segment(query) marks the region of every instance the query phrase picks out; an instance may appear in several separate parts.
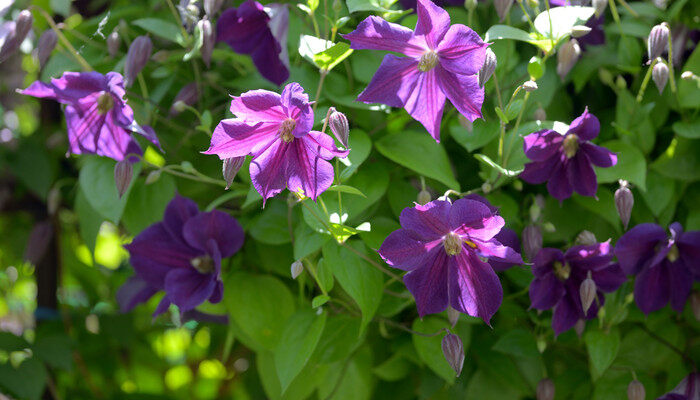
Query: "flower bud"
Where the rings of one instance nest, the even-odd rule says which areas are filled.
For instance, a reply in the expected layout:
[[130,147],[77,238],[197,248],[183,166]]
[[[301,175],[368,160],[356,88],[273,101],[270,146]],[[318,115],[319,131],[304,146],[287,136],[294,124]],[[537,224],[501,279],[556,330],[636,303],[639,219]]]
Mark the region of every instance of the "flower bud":
[[227,191],[230,187],[235,177],[242,166],[245,160],[245,156],[241,157],[234,157],[223,160],[222,168],[223,176],[227,184],[226,189]]
[[539,194],[535,196],[535,203],[540,209],[544,209],[546,206],[546,201],[544,197],[540,194]]
[[125,85],[129,88],[133,83],[137,76],[147,63],[151,55],[152,49],[152,42],[148,36],[139,36],[133,41],[128,50],[124,69]]
[[616,79],[615,84],[619,89],[623,90],[627,88],[627,83],[624,77],[620,75],[618,75]]
[[202,58],[208,69],[210,66],[211,58],[216,42],[216,32],[212,29],[211,22],[207,19],[203,19],[198,22],[199,29],[201,29],[202,37],[202,46],[200,50]]
[[418,193],[417,197],[417,201],[420,205],[424,205],[430,202],[432,197],[430,193],[426,190],[422,190]]
[[116,56],[119,51],[120,45],[120,41],[119,34],[115,31],[113,31],[113,32],[109,34],[106,40],[108,52],[110,56],[112,58]]
[[52,216],[56,214],[60,206],[61,198],[61,192],[57,187],[53,187],[48,193],[47,198],[47,208],[48,214]]
[[481,187],[482,190],[484,194],[486,194],[490,193],[493,189],[493,188],[492,184],[488,182],[484,182]]
[[574,326],[574,330],[579,338],[581,337],[585,329],[586,323],[584,319],[579,319]]
[[597,242],[595,235],[591,232],[587,230],[583,230],[585,231],[580,232],[575,241],[576,246],[577,245],[584,245],[588,246],[595,245]]
[[665,62],[661,61],[657,61],[653,68],[652,73],[652,78],[660,94],[662,93],[665,87],[669,77],[669,69]]
[[691,308],[694,316],[697,321],[700,321],[700,293],[696,292],[693,292],[690,298]]
[[206,14],[209,18],[210,19],[219,11],[223,4],[223,0],[204,0],[203,3],[203,7]]
[[116,163],[114,170],[114,177],[117,190],[120,198],[121,198],[128,188],[133,176],[133,168],[131,163],[126,158]]
[[490,78],[494,72],[497,66],[497,59],[495,53],[489,48],[487,48],[485,56],[484,63],[481,69],[478,74],[479,87],[483,87],[484,85]]
[[448,320],[451,326],[451,327],[455,327],[459,319],[460,313],[455,309],[450,306],[448,306],[447,310]]
[[291,275],[292,279],[296,279],[303,271],[304,270],[303,263],[299,260],[295,260],[291,265]]
[[513,3],[513,0],[494,0],[494,5],[496,9],[497,13],[499,17],[499,22],[503,22],[508,14],[509,11]]
[[547,117],[546,112],[542,107],[540,107],[535,111],[534,116],[534,118],[539,121],[543,121],[546,120]]
[[645,400],[645,389],[642,383],[636,379],[633,379],[629,384],[627,390],[627,395],[629,400]]
[[631,215],[634,203],[634,197],[629,187],[628,182],[624,180],[619,180],[620,186],[616,191],[614,195],[614,200],[617,210],[625,229],[627,229]]
[[694,79],[695,75],[690,71],[684,71],[681,75],[681,79],[688,81],[690,81]]
[[464,6],[466,10],[471,11],[475,10],[477,6],[478,3],[477,0],[465,0],[464,2]]
[[545,232],[551,233],[556,232],[556,228],[553,223],[549,222],[545,222],[542,226]]
[[592,28],[589,27],[584,25],[575,25],[574,27],[573,25],[571,32],[571,36],[575,38],[579,38],[584,36],[591,32]]
[[542,236],[541,231],[539,227],[535,225],[529,225],[524,228],[522,235],[522,242],[524,253],[531,262],[537,254],[542,248]]
[[647,39],[648,51],[649,62],[650,62],[663,54],[663,52],[667,50],[669,34],[669,29],[667,23],[663,23],[653,27]]
[[145,184],[148,185],[154,183],[160,178],[161,174],[161,170],[155,170],[150,172],[147,176],[145,180]]
[[535,222],[538,221],[541,215],[542,208],[536,203],[538,202],[533,202],[533,204],[531,205],[529,210],[530,216],[531,221]]
[[603,14],[608,4],[608,0],[592,0],[592,5],[594,8],[596,17],[600,17],[601,14]]
[[548,378],[544,378],[539,381],[537,385],[536,394],[536,400],[553,400],[555,395],[555,386],[552,380]]
[[343,113],[339,112],[333,107],[331,107],[328,123],[331,131],[338,141],[347,149],[349,146],[349,125],[347,117]]
[[526,91],[527,92],[532,92],[538,89],[538,86],[536,82],[532,80],[529,80],[527,81],[521,85],[522,89]]
[[540,4],[539,0],[528,0],[527,2],[528,6],[534,10],[538,10],[539,4]]
[[343,10],[343,5],[341,1],[342,0],[334,0],[332,6],[332,8],[334,12],[336,15],[340,14]]
[[578,60],[581,52],[581,50],[577,40],[572,38],[571,40],[562,45],[558,52],[557,57],[557,71],[562,81],[574,66]]
[[182,87],[174,99],[173,104],[171,107],[170,112],[171,115],[175,115],[182,112],[186,109],[186,106],[191,106],[195,104],[199,98],[199,95],[196,83],[192,82]]
[[19,14],[17,18],[14,22],[14,28],[7,35],[4,42],[0,48],[0,62],[2,62],[17,51],[31,29],[33,21],[33,18],[31,12],[27,10],[22,10]]
[[448,333],[442,340],[442,347],[443,353],[448,363],[456,373],[456,377],[460,375],[463,367],[465,356],[462,341],[456,334]]
[[585,315],[587,313],[596,297],[597,287],[594,281],[591,277],[589,271],[589,275],[581,284],[579,290],[580,298],[582,305],[583,310]]
[[50,56],[55,47],[57,43],[57,35],[53,29],[48,29],[43,32],[38,41],[37,50],[37,56],[40,66],[43,67]]

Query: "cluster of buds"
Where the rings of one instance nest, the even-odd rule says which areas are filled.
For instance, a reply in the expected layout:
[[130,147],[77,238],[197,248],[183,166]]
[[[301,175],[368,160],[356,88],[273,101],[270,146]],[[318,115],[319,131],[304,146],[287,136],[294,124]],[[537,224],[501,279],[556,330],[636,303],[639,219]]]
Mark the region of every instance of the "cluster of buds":
[[442,340],[442,351],[449,365],[455,372],[457,377],[461,374],[464,362],[465,356],[462,341],[456,334],[448,333]]
[[224,159],[222,163],[222,173],[227,185],[226,185],[225,189],[228,190],[233,182],[234,179],[237,174],[242,166],[245,160],[244,156],[240,157],[235,157]]
[[572,39],[562,45],[557,54],[557,72],[562,80],[567,76],[570,71],[576,64],[581,54],[581,49],[576,39]]
[[10,28],[8,32],[2,37],[0,37],[0,62],[4,61],[17,51],[24,40],[26,38],[32,27],[33,19],[31,12],[27,10],[23,10],[19,14],[15,21],[12,23],[14,26]]
[[125,83],[126,87],[131,87],[133,84],[137,76],[146,65],[151,56],[152,50],[152,42],[148,36],[138,36],[131,44],[128,50],[124,70]]
[[619,180],[620,187],[616,191],[614,195],[614,200],[617,211],[626,230],[627,228],[631,217],[631,213],[634,205],[634,198],[633,194],[630,189],[628,181],[623,180]]
[[478,74],[478,78],[479,86],[483,87],[493,74],[497,66],[497,59],[495,53],[488,47],[485,54],[484,64]]

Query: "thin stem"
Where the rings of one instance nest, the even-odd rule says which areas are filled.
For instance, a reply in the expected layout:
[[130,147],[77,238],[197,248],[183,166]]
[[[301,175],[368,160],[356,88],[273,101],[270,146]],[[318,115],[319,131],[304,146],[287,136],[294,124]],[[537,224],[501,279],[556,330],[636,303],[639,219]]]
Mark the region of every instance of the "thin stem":
[[50,15],[45,11],[41,8],[37,6],[30,6],[30,9],[34,10],[40,13],[45,19],[57,36],[61,42],[68,50],[85,71],[93,71],[93,68],[89,64],[77,51],[73,46],[66,38],[63,34],[61,30],[56,24]]
[[518,129],[525,109],[531,93],[526,91],[523,101],[522,108],[521,108],[517,118],[516,123],[513,129],[513,132],[508,144],[507,151],[504,157],[502,165],[503,168],[507,168],[507,162],[511,152],[513,144],[513,139],[518,133]]
[[525,8],[522,0],[517,0],[517,2],[519,5],[529,24],[532,31],[535,32],[537,31],[532,20]]
[[[499,118],[500,129],[499,140],[499,145],[498,149],[499,161],[502,162],[503,158],[503,148],[505,133],[505,123]],[[502,99],[500,88],[498,82],[497,74],[494,72],[493,76],[495,88],[500,109],[505,112]]]
[[639,14],[630,7],[628,3],[624,0],[618,0],[623,7],[634,17],[636,18],[639,17]]
[[376,268],[392,278],[393,280],[400,281],[401,279],[400,277],[385,268],[364,254],[358,251],[345,243],[340,244],[345,247],[359,256]]
[[184,39],[188,39],[189,36],[187,32],[182,25],[181,18],[177,10],[171,0],[166,0],[166,1],[171,12],[172,13],[177,25],[178,25],[180,29]]
[[329,296],[328,295],[328,293],[321,283],[318,277],[315,266],[309,261],[306,259],[301,260],[306,267],[306,268],[312,276],[314,278],[315,282],[321,291],[323,295]]
[[643,99],[645,92],[651,77],[653,69],[657,62],[657,59],[654,59],[649,66],[641,85],[639,91],[637,95],[636,100],[637,103],[641,103]]
[[[668,36],[668,56],[669,76],[669,80],[671,91],[675,94],[678,100],[678,96],[675,81],[673,61],[672,37],[670,33]],[[680,105],[680,100],[678,104]]]
[[313,105],[313,111],[315,112],[316,109],[319,102],[319,100],[324,81],[328,71],[324,69],[320,69],[320,75],[318,87],[315,96],[315,101]]
[[314,210],[305,203],[305,200],[300,201],[303,207],[304,207],[326,228],[329,233],[331,232],[331,229],[327,222],[323,219],[318,216]]
[[695,362],[690,358],[682,351],[677,347],[663,338],[659,336],[655,333],[649,329],[643,324],[640,323],[639,325],[641,329],[651,337],[667,347],[671,350],[679,355],[683,360],[687,362],[695,368],[696,366]]
[[615,0],[608,0],[608,1],[613,17],[620,32],[621,37],[624,39],[625,35],[622,29],[622,28],[619,15],[615,4]]

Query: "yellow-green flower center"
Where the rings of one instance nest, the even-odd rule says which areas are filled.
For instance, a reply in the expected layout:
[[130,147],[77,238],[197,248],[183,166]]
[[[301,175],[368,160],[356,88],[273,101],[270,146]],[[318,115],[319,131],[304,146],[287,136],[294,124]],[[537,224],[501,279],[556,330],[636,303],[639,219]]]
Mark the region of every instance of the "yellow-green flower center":
[[555,261],[553,267],[555,276],[560,280],[563,281],[567,280],[569,277],[571,272],[571,268],[569,264],[567,263],[562,264],[561,262],[557,261]]
[[456,234],[450,231],[445,237],[443,241],[444,248],[447,254],[451,256],[457,255],[461,252],[462,248],[462,241],[460,237]]
[[679,257],[679,252],[678,248],[675,244],[673,245],[672,245],[667,254],[667,259],[671,262],[675,262]]
[[571,158],[575,156],[579,148],[579,137],[574,134],[568,134],[564,139],[563,143],[563,147],[565,154],[567,158]]
[[215,266],[213,260],[210,256],[206,255],[202,255],[204,256],[197,257],[191,260],[190,263],[197,271],[203,274],[213,273]]
[[100,115],[104,115],[114,107],[114,100],[111,94],[104,92],[98,97],[97,102],[98,111]]
[[289,118],[284,120],[280,126],[278,131],[281,138],[285,143],[289,143],[293,141],[294,137],[293,132],[296,127],[296,122],[293,118]]
[[432,69],[437,65],[438,59],[438,54],[431,50],[424,53],[421,57],[418,66],[419,71],[426,72]]

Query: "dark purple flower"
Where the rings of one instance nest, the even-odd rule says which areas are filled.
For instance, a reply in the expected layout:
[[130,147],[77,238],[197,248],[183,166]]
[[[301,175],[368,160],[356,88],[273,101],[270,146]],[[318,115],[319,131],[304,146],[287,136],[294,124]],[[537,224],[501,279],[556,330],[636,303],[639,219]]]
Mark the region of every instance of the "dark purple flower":
[[662,227],[651,223],[640,224],[631,229],[619,239],[615,247],[615,253],[624,272],[630,275],[637,275],[635,282],[635,300],[639,308],[646,314],[662,308],[670,301],[671,307],[678,312],[682,311],[691,291],[693,279],[700,279],[700,267],[698,263],[700,256],[700,231],[684,232],[682,226],[677,222],[670,225],[669,229],[671,234],[670,239]]
[[[464,6],[464,0],[435,0],[434,2],[437,6],[441,7],[452,6]],[[416,10],[417,6],[417,0],[400,0],[401,7],[407,10],[410,9]]]
[[447,12],[428,0],[418,0],[417,12],[418,19],[415,31],[394,23],[390,23],[377,16],[370,16],[360,23],[355,31],[342,36],[350,41],[352,49],[369,49],[395,51],[409,57],[403,57],[387,54],[367,88],[356,99],[365,103],[381,103],[394,107],[403,107],[411,116],[424,125],[433,138],[439,142],[441,121],[445,99],[449,99],[461,114],[471,121],[481,117],[481,108],[484,98],[484,89],[479,87],[477,74],[483,65],[487,46],[476,32],[461,24],[450,25],[450,18]]
[[563,135],[553,130],[543,130],[527,135],[524,139],[524,150],[526,155],[532,162],[526,164],[524,170],[520,176],[525,181],[534,184],[539,184],[547,181],[547,188],[550,194],[561,201],[571,196],[574,190],[583,196],[595,196],[597,189],[597,179],[592,164],[601,167],[611,167],[617,163],[617,155],[602,147],[589,142],[599,135],[600,123],[594,115],[589,113],[587,107],[583,114],[572,122],[567,133]]
[[[599,307],[604,303],[603,292],[611,292],[615,290],[625,282],[626,278],[619,265],[611,263],[613,256],[609,241],[589,246],[574,246],[564,253],[558,249],[544,248],[535,256],[532,270],[535,277],[530,286],[529,294],[531,302],[531,307],[540,310],[546,310],[554,308],[552,323],[553,330],[558,335],[570,329],[581,319],[592,319],[597,315]],[[580,287],[584,280],[588,277],[589,273],[597,288],[597,301],[593,301],[587,313],[584,313],[580,296]]]
[[[517,253],[521,253],[521,245],[517,233],[511,229],[504,227],[494,238],[500,243],[512,249]],[[488,259],[488,263],[492,266],[495,271],[504,271],[514,266],[522,264],[522,262],[508,262],[498,258]],[[463,197],[466,199],[478,201],[486,205],[493,214],[498,214],[498,208],[494,206],[485,198],[477,194],[470,194]]]
[[162,222],[155,223],[136,236],[131,244],[124,246],[130,252],[130,261],[136,273],[118,290],[117,299],[123,312],[131,310],[136,304],[146,301],[155,293],[162,290],[166,293],[155,311],[154,316],[165,312],[171,303],[177,305],[182,313],[189,311],[208,300],[213,304],[222,300],[223,288],[221,277],[221,260],[231,256],[242,247],[244,236],[243,230],[237,220],[222,211],[200,212],[195,202],[177,194],[167,206]]
[[694,372],[687,376],[670,392],[657,399],[658,400],[700,400],[700,373]]
[[286,187],[291,191],[304,194],[314,200],[332,184],[334,176],[333,166],[327,161],[335,157],[345,157],[349,152],[337,150],[333,138],[323,133],[311,130],[314,122],[314,113],[307,95],[298,83],[290,83],[283,90],[281,95],[265,90],[254,90],[244,93],[239,97],[233,97],[230,110],[237,118],[222,120],[214,131],[209,149],[203,154],[216,154],[222,159],[251,155],[250,173],[253,184],[264,200],[274,196],[279,193]]
[[263,77],[278,85],[284,83],[289,77],[289,64],[286,49],[286,40],[288,21],[288,11],[284,12],[278,10],[274,14],[275,21],[266,11],[263,5],[253,0],[246,0],[237,8],[230,8],[223,12],[217,23],[217,41],[222,41],[228,44],[235,52],[250,55],[255,65]]
[[504,220],[481,202],[469,199],[459,199],[453,204],[448,201],[436,200],[426,204],[404,209],[400,216],[401,229],[395,231],[387,237],[378,252],[389,265],[408,272],[404,277],[405,285],[413,295],[420,316],[444,311],[449,305],[458,311],[482,318],[487,324],[501,303],[503,294],[501,284],[493,269],[482,257],[512,263],[521,263],[522,259],[514,250],[498,242],[495,238],[504,225]]
[[159,143],[154,131],[149,126],[141,126],[136,123],[132,109],[124,100],[125,91],[122,76],[115,72],[110,72],[105,75],[95,72],[65,72],[60,79],[52,79],[51,83],[35,82],[19,93],[35,97],[52,99],[64,104],[70,152],[74,154],[95,154],[112,158],[118,161],[125,159],[128,154],[142,154],[142,150],[131,134],[138,133],[159,147]]

